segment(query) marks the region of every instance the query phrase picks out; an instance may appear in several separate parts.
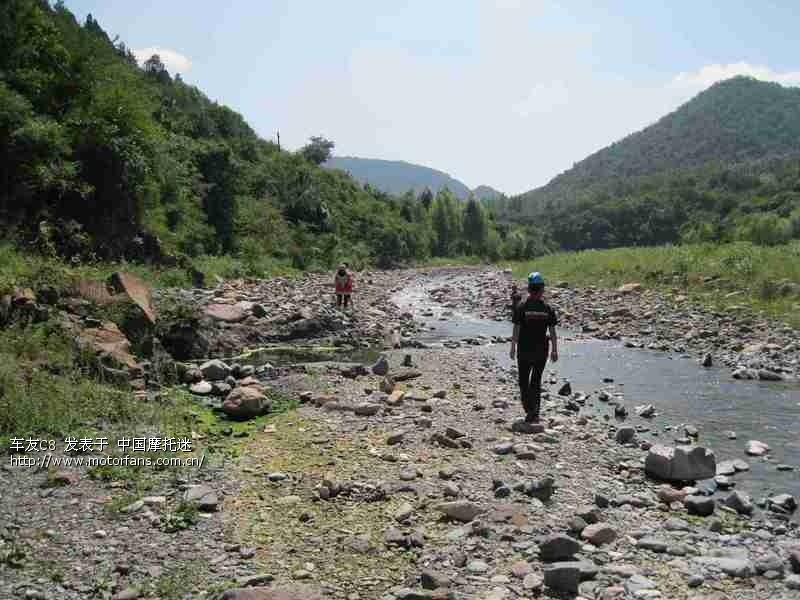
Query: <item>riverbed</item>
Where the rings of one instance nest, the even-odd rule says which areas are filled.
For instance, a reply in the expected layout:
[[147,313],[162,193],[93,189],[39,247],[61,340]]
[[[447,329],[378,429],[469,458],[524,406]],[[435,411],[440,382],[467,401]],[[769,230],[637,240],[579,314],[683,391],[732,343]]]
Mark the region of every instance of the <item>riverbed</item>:
[[[573,390],[589,395],[583,411],[615,423],[613,405],[598,400],[597,391],[606,390],[613,396],[620,393],[630,415],[625,422],[640,428],[639,439],[675,446],[677,439],[685,437],[683,425],[692,425],[699,430],[698,444],[713,449],[719,462],[740,457],[749,463],[751,470],[732,476],[736,488],[751,494],[754,500],[777,493],[800,495],[800,390],[796,383],[775,383],[759,381],[738,381],[731,378],[729,369],[701,367],[694,357],[665,352],[626,348],[623,340],[600,340],[563,330],[560,334],[560,361],[555,364],[549,363],[546,379],[571,382]],[[508,343],[501,341],[511,335],[511,322],[482,319],[433,300],[427,292],[443,283],[438,278],[409,287],[395,294],[393,301],[425,323],[426,331],[416,338],[423,343],[437,345],[466,340],[478,343],[482,352],[496,359],[501,368],[511,370],[515,368],[508,356]],[[745,452],[747,440],[761,440],[771,447],[768,457],[748,457]],[[658,413],[649,419],[636,416],[635,407],[652,403]],[[469,285],[468,280],[449,280],[450,285]],[[777,465],[786,465],[794,470],[779,470]]]

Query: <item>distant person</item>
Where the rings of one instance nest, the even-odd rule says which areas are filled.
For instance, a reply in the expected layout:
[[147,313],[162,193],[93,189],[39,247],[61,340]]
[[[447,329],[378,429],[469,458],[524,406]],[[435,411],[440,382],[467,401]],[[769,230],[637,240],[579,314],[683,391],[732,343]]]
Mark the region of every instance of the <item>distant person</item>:
[[347,263],[341,263],[335,275],[334,280],[337,307],[344,307],[346,310],[350,304],[351,295],[353,290],[353,278],[347,268]]
[[515,306],[513,320],[514,326],[510,352],[510,359],[517,358],[519,383],[522,404],[526,414],[525,421],[538,424],[540,416],[541,392],[541,382],[548,356],[555,363],[558,359],[556,327],[559,320],[554,309],[543,300],[544,288],[544,280],[540,272],[532,272],[528,278],[528,297]]

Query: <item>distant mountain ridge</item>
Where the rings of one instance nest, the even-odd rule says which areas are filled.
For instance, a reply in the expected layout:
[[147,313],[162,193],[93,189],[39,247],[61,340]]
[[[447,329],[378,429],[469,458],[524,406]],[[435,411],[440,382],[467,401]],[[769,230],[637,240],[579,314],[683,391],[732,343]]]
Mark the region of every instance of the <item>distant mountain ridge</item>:
[[[468,186],[444,172],[432,168],[403,161],[399,161],[342,156],[329,159],[323,166],[327,168],[338,169],[348,172],[354,178],[363,184],[367,183],[381,191],[395,195],[402,195],[411,190],[418,194],[428,187],[434,194],[446,186],[456,196],[461,199],[467,199],[472,192]],[[499,196],[500,192],[488,186],[479,186],[474,193],[478,198]]]
[[787,87],[746,77],[735,77],[713,85],[655,123],[608,146],[580,161],[572,168],[557,176],[544,186],[522,194],[518,197],[527,212],[551,204],[572,203],[598,192],[611,191],[615,182],[625,178],[640,177],[701,166],[709,163],[738,164],[767,160],[800,158],[800,89]]

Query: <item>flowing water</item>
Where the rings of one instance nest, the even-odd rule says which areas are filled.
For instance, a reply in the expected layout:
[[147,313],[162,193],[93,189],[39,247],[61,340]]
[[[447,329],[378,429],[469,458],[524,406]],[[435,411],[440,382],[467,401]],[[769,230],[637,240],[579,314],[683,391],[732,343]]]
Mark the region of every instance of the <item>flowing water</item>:
[[[571,382],[573,390],[588,393],[602,388],[624,393],[624,402],[632,415],[625,421],[631,425],[651,427],[651,431],[639,434],[640,438],[675,446],[675,438],[683,437],[682,424],[692,424],[701,431],[698,443],[714,450],[718,461],[740,457],[750,464],[750,471],[732,476],[737,488],[751,494],[754,500],[770,494],[788,492],[800,498],[800,387],[791,384],[732,380],[729,370],[700,367],[695,360],[668,353],[626,348],[618,341],[606,341],[577,337],[566,331],[561,331],[559,344],[560,360],[557,364],[548,363],[548,368]],[[427,292],[428,288],[441,286],[442,281],[434,281],[403,290],[393,300],[427,324],[428,330],[416,339],[429,344],[480,337],[486,341],[511,336],[512,323],[482,319],[444,307],[431,299]],[[508,343],[489,343],[479,347],[506,368],[513,367],[508,355]],[[760,440],[772,447],[771,460],[745,456],[745,446],[748,440]],[[600,415],[613,415],[613,408],[592,396],[583,410]],[[635,416],[634,407],[652,403],[659,415],[649,420]],[[777,471],[777,465],[782,463],[794,466],[794,471]],[[614,378],[614,384],[603,384],[603,378]],[[727,439],[730,431],[736,432],[737,440]],[[667,425],[674,426],[672,431],[664,430]]]

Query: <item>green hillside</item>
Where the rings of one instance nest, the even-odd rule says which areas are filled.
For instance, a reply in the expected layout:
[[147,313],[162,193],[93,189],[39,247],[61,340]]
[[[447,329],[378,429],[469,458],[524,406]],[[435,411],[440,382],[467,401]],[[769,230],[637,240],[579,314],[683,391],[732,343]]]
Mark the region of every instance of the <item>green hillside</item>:
[[82,25],[59,1],[52,6],[45,0],[8,0],[0,4],[0,220],[4,241],[19,249],[84,263],[120,259],[167,264],[199,264],[211,257],[229,258],[255,274],[278,268],[328,268],[338,261],[385,264],[460,254],[510,256],[541,251],[531,243],[520,243],[521,227],[497,229],[481,205],[453,202],[453,193],[469,192],[463,185],[429,168],[421,189],[451,188],[397,198],[373,186],[364,186],[343,171],[320,167],[330,157],[335,143],[318,137],[297,152],[287,152],[260,138],[238,113],[209,100],[199,89],[171,76],[157,55],[140,65],[123,42],[112,41],[91,14]]
[[651,245],[668,243],[749,241],[759,244],[778,244],[800,236],[800,90],[740,77],[717,83],[656,123],[592,155],[541,188],[515,197],[498,199],[489,203],[501,222],[526,223],[539,229],[548,246],[569,250]]
[[615,143],[589,156],[542,187],[520,195],[527,212],[561,203],[571,203],[597,192],[614,193],[619,180],[699,167],[711,162],[729,165],[767,160],[800,158],[800,90],[745,77],[736,77],[715,84],[654,124]]

